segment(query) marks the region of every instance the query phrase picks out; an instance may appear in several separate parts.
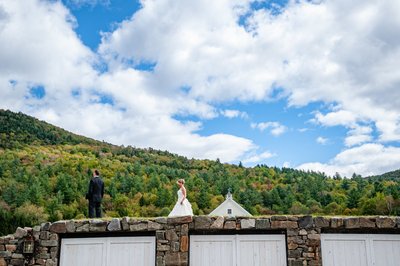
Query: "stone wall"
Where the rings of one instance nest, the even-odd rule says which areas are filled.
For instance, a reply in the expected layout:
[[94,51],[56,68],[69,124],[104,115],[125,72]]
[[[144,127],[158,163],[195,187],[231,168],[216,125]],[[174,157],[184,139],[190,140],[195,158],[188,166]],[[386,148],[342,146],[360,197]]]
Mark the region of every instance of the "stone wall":
[[[190,233],[205,233],[209,232],[218,233],[244,233],[248,232],[264,234],[275,231],[284,232],[286,236],[288,263],[289,266],[322,265],[320,236],[323,231],[338,232],[385,232],[400,233],[400,217],[322,217],[300,216],[273,216],[252,218],[244,217],[231,218],[202,216],[188,217],[168,218],[164,217],[151,219],[140,219],[125,217],[120,219],[116,218],[109,220],[78,220],[60,221],[52,223],[44,223],[40,226],[36,226],[32,228],[18,228],[14,234],[0,238],[0,266],[13,265],[44,265],[49,266],[58,265],[61,238],[67,236],[85,236],[102,235],[106,236],[143,234],[156,235],[156,266],[183,265],[188,265],[189,245]],[[31,235],[35,241],[35,251],[33,255],[23,254],[23,245],[24,239]]]

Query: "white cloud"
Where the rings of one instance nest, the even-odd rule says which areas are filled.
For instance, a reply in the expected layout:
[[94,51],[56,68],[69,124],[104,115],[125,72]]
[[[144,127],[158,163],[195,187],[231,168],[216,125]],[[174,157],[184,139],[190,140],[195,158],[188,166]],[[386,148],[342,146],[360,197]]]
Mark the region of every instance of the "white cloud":
[[270,158],[276,156],[276,154],[274,154],[268,151],[267,151],[260,154],[252,155],[246,158],[242,161],[244,164],[248,164],[252,165],[258,163],[264,162],[265,160]]
[[346,147],[350,147],[353,146],[372,141],[372,139],[373,139],[371,135],[372,131],[372,128],[368,126],[355,126],[349,131],[347,136],[345,139],[345,143]]
[[352,112],[341,110],[339,110],[339,111],[327,113],[328,114],[324,115],[319,112],[316,113],[315,118],[316,122],[317,122],[325,126],[336,126],[340,125],[347,126],[351,126],[355,124],[357,120],[357,118]]
[[66,0],[67,3],[74,6],[79,8],[85,6],[93,6],[91,7],[98,5],[105,5],[105,6],[109,5],[111,0]]
[[[40,85],[44,86],[46,90],[46,100],[65,99],[69,97],[71,88],[75,88],[91,86],[96,75],[91,65],[96,62],[96,55],[83,45],[74,31],[74,19],[66,8],[60,2],[30,1],[0,1],[0,7],[8,18],[2,21],[0,36],[0,80],[1,84],[0,97],[2,99],[3,107],[14,108],[22,107],[23,95],[26,96],[29,92],[29,87]],[[9,83],[14,80],[15,86]]]
[[322,145],[326,145],[328,143],[329,139],[327,138],[326,138],[319,136],[316,140],[316,142]]
[[271,134],[275,136],[279,136],[286,132],[287,131],[287,127],[283,125],[278,122],[263,122],[259,123],[251,123],[251,128],[260,130],[261,131],[265,131],[263,130],[269,129]]
[[299,132],[302,133],[309,131],[309,128],[302,128],[298,129]]
[[238,110],[234,110],[228,109],[227,110],[223,110],[222,109],[221,114],[224,116],[228,118],[234,118],[238,117],[243,118],[248,118],[248,114],[246,112],[242,112]]
[[398,169],[400,157],[400,148],[390,146],[386,147],[381,144],[366,143],[360,146],[348,149],[343,151],[337,155],[328,163],[324,164],[325,163],[316,162],[303,164],[297,167],[299,169],[319,171],[332,176],[337,172],[343,176],[351,177],[353,173],[362,174],[360,175],[366,176],[378,174]]

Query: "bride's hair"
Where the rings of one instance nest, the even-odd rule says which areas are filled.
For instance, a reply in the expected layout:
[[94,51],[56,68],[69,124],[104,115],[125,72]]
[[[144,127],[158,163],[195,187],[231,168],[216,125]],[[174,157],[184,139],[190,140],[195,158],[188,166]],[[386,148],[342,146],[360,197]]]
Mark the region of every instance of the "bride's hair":
[[178,179],[178,181],[176,182],[180,183],[185,184],[185,180],[183,179]]

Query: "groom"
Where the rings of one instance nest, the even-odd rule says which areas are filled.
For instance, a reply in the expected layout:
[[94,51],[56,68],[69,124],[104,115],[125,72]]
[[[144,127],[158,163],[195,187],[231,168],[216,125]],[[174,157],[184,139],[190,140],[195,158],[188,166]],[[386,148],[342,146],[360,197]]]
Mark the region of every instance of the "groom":
[[89,218],[94,218],[94,214],[96,213],[96,218],[101,218],[101,202],[104,195],[104,182],[101,180],[99,171],[96,168],[93,173],[93,178],[90,180],[88,192],[85,197],[89,200]]

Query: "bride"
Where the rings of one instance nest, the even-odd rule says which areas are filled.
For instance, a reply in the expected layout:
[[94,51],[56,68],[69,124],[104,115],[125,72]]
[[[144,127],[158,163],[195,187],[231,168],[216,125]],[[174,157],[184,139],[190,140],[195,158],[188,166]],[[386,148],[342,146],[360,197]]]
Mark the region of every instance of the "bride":
[[185,181],[183,180],[185,179],[180,179],[176,182],[179,187],[179,189],[177,193],[178,195],[178,199],[173,209],[168,216],[168,217],[179,216],[187,216],[189,215],[193,216],[192,206],[186,197],[186,190],[184,186]]

